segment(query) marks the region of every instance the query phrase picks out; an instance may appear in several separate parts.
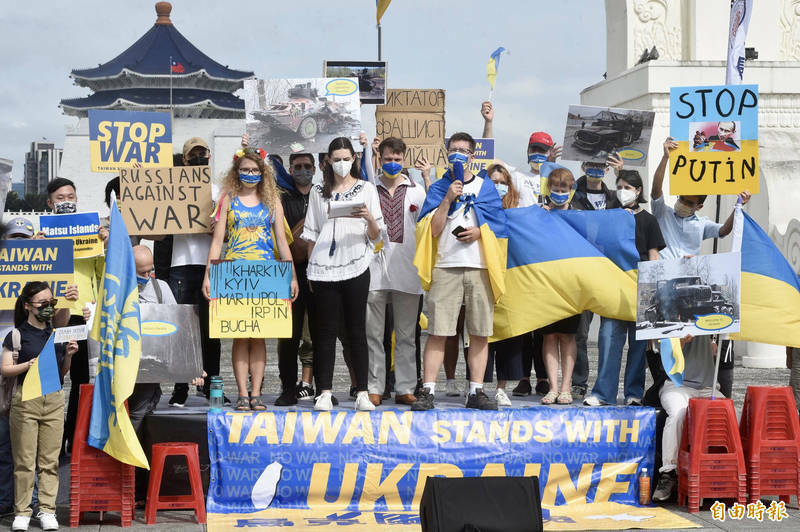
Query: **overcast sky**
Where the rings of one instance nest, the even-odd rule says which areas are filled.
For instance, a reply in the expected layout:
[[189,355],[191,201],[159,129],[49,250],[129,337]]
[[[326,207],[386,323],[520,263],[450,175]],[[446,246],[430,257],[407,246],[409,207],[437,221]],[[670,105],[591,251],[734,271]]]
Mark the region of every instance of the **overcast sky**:
[[[543,1],[539,0],[460,1],[394,0],[383,17],[383,59],[388,60],[388,86],[399,88],[440,88],[446,90],[446,127],[448,134],[462,130],[481,136],[480,103],[489,96],[485,70],[490,52],[503,45],[511,54],[503,56],[494,93],[496,156],[515,166],[526,166],[525,149],[531,131],[546,129],[560,145],[568,104],[579,103],[580,90],[601,80],[605,67],[605,16],[603,2],[582,0]],[[62,114],[58,105],[61,98],[87,96],[90,91],[72,84],[70,69],[91,67],[114,58],[150,29],[155,20],[154,1],[105,2],[94,0],[42,3],[35,8],[25,2],[6,2],[0,14],[0,47],[4,52],[0,91],[0,156],[14,160],[13,181],[22,181],[24,156],[32,141],[45,138],[63,148],[64,128],[77,120]],[[342,0],[332,3],[309,0],[243,0],[224,2],[209,0],[173,0],[172,20],[177,29],[205,54],[233,68],[254,71],[259,78],[320,77],[323,60],[376,60],[375,0]],[[363,106],[364,130],[374,135],[374,106]]]

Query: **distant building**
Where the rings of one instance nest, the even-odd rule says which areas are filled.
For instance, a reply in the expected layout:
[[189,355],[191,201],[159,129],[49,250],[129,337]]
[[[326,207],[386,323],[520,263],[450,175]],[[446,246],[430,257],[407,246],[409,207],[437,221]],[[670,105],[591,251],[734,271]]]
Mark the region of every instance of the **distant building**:
[[24,197],[25,193],[25,186],[24,182],[12,182],[11,190],[16,193],[18,197]]
[[61,162],[63,150],[55,147],[54,143],[34,141],[32,142],[30,151],[25,155],[24,178],[24,192],[28,194],[38,194],[46,192],[47,184],[58,175],[58,172]]

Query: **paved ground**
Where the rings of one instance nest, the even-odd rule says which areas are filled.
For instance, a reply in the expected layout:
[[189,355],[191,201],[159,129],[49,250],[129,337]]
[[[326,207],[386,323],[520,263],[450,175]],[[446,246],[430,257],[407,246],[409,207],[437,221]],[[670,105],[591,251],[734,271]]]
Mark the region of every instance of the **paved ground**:
[[[749,518],[736,521],[727,518],[722,522],[713,520],[707,503],[699,514],[690,515],[674,504],[668,505],[667,508],[701,525],[697,530],[771,530],[775,529],[800,530],[800,511],[796,500],[793,496],[788,509],[788,518],[780,522],[771,522],[765,514],[763,523]],[[789,380],[789,369],[750,369],[737,365],[735,370],[734,397],[737,410],[741,409],[747,385],[787,385]],[[158,524],[151,526],[144,525],[144,511],[137,510],[134,524],[129,530],[168,530],[175,532],[186,530],[196,531],[206,528],[195,523],[192,511],[158,512]],[[279,390],[275,341],[269,341],[267,345],[268,358],[264,388],[265,394],[276,394]],[[105,515],[103,523],[99,523],[99,515],[95,513],[76,530],[87,531],[119,529],[119,515],[112,513]],[[58,517],[64,528],[68,523],[68,468],[62,468]],[[334,394],[343,398],[347,395],[349,387],[349,377],[343,361],[339,355],[334,378]],[[235,385],[230,364],[230,342],[223,342],[223,379],[227,396],[235,396]],[[590,368],[597,368],[597,345],[589,343]],[[464,382],[464,364],[461,360],[456,373],[461,387]],[[7,516],[0,519],[0,529],[9,529],[13,517]],[[38,522],[32,520],[30,530],[39,530]],[[589,384],[594,383],[594,369],[590,369]],[[170,387],[164,386],[165,400],[169,397]],[[764,503],[768,508],[773,498],[763,498]],[[443,372],[440,376],[439,385],[445,385]],[[494,388],[487,386],[487,392],[493,392]],[[648,373],[648,387],[651,382]]]

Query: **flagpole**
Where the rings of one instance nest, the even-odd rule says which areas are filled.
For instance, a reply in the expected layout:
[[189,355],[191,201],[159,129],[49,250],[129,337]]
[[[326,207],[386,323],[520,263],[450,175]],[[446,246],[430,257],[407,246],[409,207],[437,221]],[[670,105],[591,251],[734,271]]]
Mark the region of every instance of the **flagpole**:
[[377,38],[378,51],[378,61],[381,61],[382,51],[381,44],[382,32],[382,28],[380,22],[378,22],[377,27],[377,33],[378,39]]

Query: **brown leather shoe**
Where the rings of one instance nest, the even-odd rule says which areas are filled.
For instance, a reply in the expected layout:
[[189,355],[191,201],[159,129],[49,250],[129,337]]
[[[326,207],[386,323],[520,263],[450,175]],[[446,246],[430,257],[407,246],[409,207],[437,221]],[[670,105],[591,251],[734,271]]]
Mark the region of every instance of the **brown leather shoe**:
[[395,397],[395,401],[397,404],[412,405],[418,399],[412,394],[397,394]]
[[375,406],[377,406],[381,405],[382,400],[380,394],[368,394],[369,399],[371,403]]

